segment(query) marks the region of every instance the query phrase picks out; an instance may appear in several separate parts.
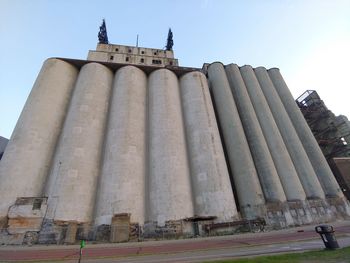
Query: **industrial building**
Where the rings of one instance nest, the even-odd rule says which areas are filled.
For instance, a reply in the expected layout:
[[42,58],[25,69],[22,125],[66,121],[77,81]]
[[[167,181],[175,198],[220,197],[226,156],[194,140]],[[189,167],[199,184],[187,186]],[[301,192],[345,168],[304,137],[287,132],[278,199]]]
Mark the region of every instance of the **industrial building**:
[[341,188],[345,196],[350,200],[350,122],[345,115],[336,116],[332,111],[328,109],[324,102],[315,90],[308,90],[296,99],[298,105],[317,141]]
[[204,64],[202,69],[179,66],[172,49],[172,35],[170,30],[166,50],[109,44],[102,25],[100,33],[100,41],[95,51],[90,51],[87,60],[52,58],[45,61],[29,96],[0,163],[0,215],[1,241],[9,243],[22,243],[29,239],[36,243],[73,243],[79,238],[101,241],[126,241],[140,236],[152,238],[165,229],[179,236],[205,235],[231,231],[238,223],[262,221],[272,228],[284,228],[345,218],[350,215],[349,205],[331,171],[314,137],[277,68],[225,65],[219,62]]
[[8,139],[4,138],[5,137],[0,136],[0,160],[1,160],[6,147],[8,142]]

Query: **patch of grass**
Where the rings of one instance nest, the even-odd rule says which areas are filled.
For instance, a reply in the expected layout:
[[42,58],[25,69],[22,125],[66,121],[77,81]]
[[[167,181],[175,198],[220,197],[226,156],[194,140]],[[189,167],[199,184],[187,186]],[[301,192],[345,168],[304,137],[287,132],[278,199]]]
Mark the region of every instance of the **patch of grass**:
[[227,260],[219,261],[212,261],[218,263],[231,263],[229,262],[236,263],[327,263],[350,263],[350,247],[334,250],[327,250],[315,251],[299,253],[293,253],[280,255],[268,256],[261,256],[252,258],[238,259]]

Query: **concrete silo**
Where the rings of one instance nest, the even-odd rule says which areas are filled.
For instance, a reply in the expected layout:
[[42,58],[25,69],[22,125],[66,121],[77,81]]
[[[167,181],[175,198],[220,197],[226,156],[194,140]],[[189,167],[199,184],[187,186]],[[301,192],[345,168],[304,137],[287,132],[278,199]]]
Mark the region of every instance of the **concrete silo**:
[[62,59],[50,59],[45,62],[26,104],[0,163],[0,215],[5,243],[22,243],[27,232],[36,233],[38,243],[72,243],[82,236],[91,240],[116,242],[148,238],[206,235],[219,232],[232,233],[252,223],[265,224],[274,229],[326,221],[349,217],[349,207],[321,154],[282,77],[277,69],[255,68],[217,62],[198,68],[179,67],[171,48],[166,50],[99,43],[96,51],[90,51],[87,60]]
[[327,197],[342,197],[343,195],[338,184],[335,179],[319,147],[317,142],[305,120],[300,110],[295,102],[278,69],[275,68],[268,71],[269,75],[280,98],[293,124],[300,139],[303,144],[305,149],[322,186]]
[[20,116],[7,147],[0,166],[0,218],[6,217],[10,206],[14,205],[18,197],[42,197],[44,184],[49,171],[54,151],[62,126],[70,99],[78,73],[78,69],[69,63],[59,59],[48,59],[44,63]]
[[224,67],[221,63],[216,62],[210,65],[208,69],[209,82],[212,90],[213,97],[218,115],[218,120],[222,129],[223,139],[227,151],[229,162],[233,175],[232,175],[235,188],[235,191],[237,191],[238,201],[241,211],[246,218],[252,218],[264,216],[265,212],[265,201],[261,187],[248,144],[241,122],[239,114],[229,86]]
[[47,219],[66,221],[74,221],[87,223],[91,222],[95,200],[96,187],[100,171],[101,156],[110,94],[113,77],[112,71],[100,64],[96,63],[88,63],[81,68],[60,138],[52,165],[52,169],[50,175],[46,188],[46,196],[48,196],[48,204]]
[[273,115],[262,91],[260,85],[268,85],[268,81],[269,81],[266,69],[262,67],[259,67],[254,70],[256,77],[259,82],[249,88],[248,91],[251,99],[261,127],[268,145],[282,184],[288,201],[302,201],[306,199],[305,191],[304,191],[299,179],[293,163],[291,159],[280,132],[274,119]]
[[149,135],[148,183],[149,197],[147,204],[147,221],[156,222],[160,225],[164,225],[169,219],[177,220],[183,218],[194,216],[188,158],[183,120],[178,78],[174,73],[166,69],[159,69],[151,73],[148,80],[148,88],[149,108],[148,110],[149,126],[148,137]]
[[218,217],[215,221],[220,222],[232,221],[233,219],[237,219],[238,215],[229,176],[218,128],[207,82],[205,75],[199,72],[193,72],[185,74],[181,77],[180,82],[181,98],[182,102],[185,127],[187,138],[187,144],[192,183],[195,216],[206,218],[210,216]]
[[106,130],[106,134],[103,159],[97,197],[95,221],[95,225],[110,224],[113,214],[126,213],[131,213],[131,222],[136,222],[143,225],[145,216],[145,187],[146,165],[146,128],[147,106],[146,94],[147,82],[146,74],[141,70],[133,66],[126,66],[118,69],[115,75],[109,111],[108,124]]

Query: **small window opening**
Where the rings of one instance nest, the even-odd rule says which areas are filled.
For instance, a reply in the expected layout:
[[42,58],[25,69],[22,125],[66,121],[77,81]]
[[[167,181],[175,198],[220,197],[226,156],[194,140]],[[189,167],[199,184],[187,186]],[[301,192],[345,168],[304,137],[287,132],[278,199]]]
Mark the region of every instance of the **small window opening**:
[[133,50],[129,49],[128,52],[131,53],[131,51]]
[[141,54],[144,54],[146,52],[142,51],[141,50]]
[[32,210],[40,210],[41,208],[42,203],[42,199],[34,199],[33,206]]
[[114,56],[110,56],[110,60],[113,60]]
[[119,51],[118,47],[117,49],[116,47],[115,51]]
[[126,61],[128,62],[129,61],[129,57],[126,57]]
[[173,65],[173,62],[171,61],[168,63],[171,65]]
[[152,64],[162,64],[162,61],[160,60],[152,60]]
[[140,62],[143,63],[144,63],[144,58],[141,58]]
[[157,55],[157,52],[154,52],[154,55]]

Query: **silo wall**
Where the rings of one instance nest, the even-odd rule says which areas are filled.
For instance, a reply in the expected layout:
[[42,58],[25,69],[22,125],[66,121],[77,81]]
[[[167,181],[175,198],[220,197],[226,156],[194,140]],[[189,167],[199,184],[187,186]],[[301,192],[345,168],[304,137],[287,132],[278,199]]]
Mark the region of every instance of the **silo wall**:
[[146,128],[147,106],[146,96],[147,88],[147,78],[145,73],[141,70],[132,66],[125,66],[118,70],[115,75],[107,125],[102,169],[98,189],[98,193],[96,205],[95,225],[110,224],[113,214],[130,213],[131,221],[143,225],[145,216],[145,187],[146,165]]
[[340,212],[348,215],[350,211],[348,208],[347,202],[325,158],[321,150],[306,121],[297,105],[278,68],[269,69],[269,75],[280,98],[291,120],[302,143],[312,165],[328,200],[332,205],[335,208]]
[[171,219],[176,220],[193,217],[194,213],[189,166],[186,143],[178,79],[174,73],[166,69],[160,69],[151,73],[148,80],[148,100],[149,104],[148,115],[148,136],[149,141],[148,150],[148,178],[147,176],[149,196],[147,202],[147,221],[154,222],[161,226]]
[[52,165],[52,168],[46,190],[46,194],[48,197],[48,204],[47,219],[51,219],[63,221],[91,222],[95,200],[96,186],[98,181],[100,166],[103,141],[110,93],[112,85],[113,75],[111,70],[101,64],[93,63],[88,63],[81,68],[61,135]]
[[210,64],[204,74],[198,70],[178,69],[139,68],[132,66],[74,62],[69,63],[59,59],[49,59],[44,64],[22,113],[0,164],[0,216],[5,223],[9,210],[19,197],[48,198],[48,206],[40,235],[48,237],[57,230],[59,224],[68,226],[66,233],[73,241],[79,224],[95,224],[90,232],[98,232],[99,225],[110,226],[115,215],[124,215],[146,232],[155,234],[169,225],[189,234],[193,234],[192,226],[199,220],[205,219],[205,224],[224,224],[239,220],[263,218],[271,227],[280,227],[328,221],[349,215],[349,207],[324,165],[316,168],[315,163],[320,159],[319,150],[309,137],[305,124],[296,111],[290,94],[278,70],[232,65],[225,66],[217,62]]
[[59,59],[48,59],[44,63],[20,116],[7,147],[0,164],[0,217],[6,217],[10,206],[14,204],[17,198],[22,197],[42,197],[46,177],[49,171],[55,148],[59,135],[61,131],[66,112],[78,73],[77,68]]
[[265,213],[265,200],[254,163],[242,125],[241,121],[227,78],[224,67],[221,63],[216,62],[210,65],[208,69],[208,76],[218,116],[218,120],[222,129],[223,139],[227,151],[229,163],[232,171],[232,177],[237,194],[241,212],[245,218],[249,218],[264,217]]
[[208,217],[216,217],[215,222],[228,222],[238,218],[238,214],[231,185],[228,171],[218,129],[214,111],[207,82],[205,75],[199,72],[192,72],[186,74],[180,78],[181,101],[182,101],[189,159],[192,183],[195,216],[199,217],[204,219]]

